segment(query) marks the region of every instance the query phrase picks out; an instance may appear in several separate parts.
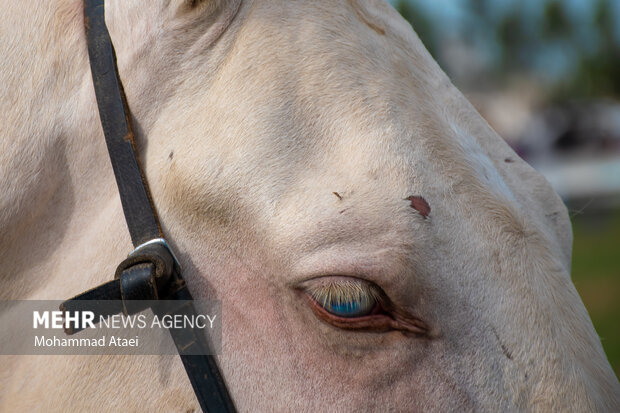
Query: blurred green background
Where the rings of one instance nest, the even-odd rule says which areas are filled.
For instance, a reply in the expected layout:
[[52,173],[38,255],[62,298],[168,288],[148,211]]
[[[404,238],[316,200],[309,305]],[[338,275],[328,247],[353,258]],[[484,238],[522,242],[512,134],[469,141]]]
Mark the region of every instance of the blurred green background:
[[588,310],[616,376],[620,376],[620,273],[619,269],[620,251],[620,209],[613,213],[597,215],[593,213],[574,216],[572,220],[574,233],[572,272],[572,279]]
[[457,86],[506,141],[525,159],[547,177],[569,207],[574,233],[572,278],[588,310],[616,376],[620,376],[620,0],[391,0],[392,5],[409,21],[431,53]]

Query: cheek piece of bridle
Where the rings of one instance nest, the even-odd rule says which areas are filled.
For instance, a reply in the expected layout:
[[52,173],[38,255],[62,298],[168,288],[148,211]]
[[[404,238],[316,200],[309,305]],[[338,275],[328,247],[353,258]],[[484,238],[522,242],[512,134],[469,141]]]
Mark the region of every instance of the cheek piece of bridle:
[[[171,249],[164,238],[138,158],[131,122],[131,117],[117,69],[115,52],[105,22],[104,0],[85,0],[85,23],[92,76],[100,117],[128,228],[135,249],[117,268],[114,279],[64,302],[61,306],[61,311],[73,311],[84,308],[84,300],[114,300],[120,304],[115,308],[106,305],[105,309],[93,307],[100,317],[118,313],[131,314],[144,310],[137,304],[143,300],[193,300],[191,295],[181,275],[181,268]],[[203,412],[232,412],[236,411],[214,356],[197,354],[210,354],[210,345],[200,331],[169,329]],[[196,310],[190,303],[174,310],[174,314],[193,316]],[[160,311],[153,307],[154,312]]]

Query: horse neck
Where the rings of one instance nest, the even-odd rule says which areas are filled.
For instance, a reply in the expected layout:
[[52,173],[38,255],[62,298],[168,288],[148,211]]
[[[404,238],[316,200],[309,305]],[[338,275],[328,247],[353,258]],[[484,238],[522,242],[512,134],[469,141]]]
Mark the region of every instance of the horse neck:
[[[34,8],[26,8],[16,0],[7,6],[9,17],[3,20],[0,32],[9,33],[8,41],[0,42],[0,52],[4,58],[0,68],[0,102],[5,106],[0,112],[0,197],[0,290],[3,298],[25,298],[35,293],[38,284],[61,273],[70,276],[71,250],[82,248],[76,255],[84,257],[83,251],[88,249],[86,237],[95,238],[85,230],[101,219],[101,211],[117,198],[97,113],[83,30],[82,6],[79,1],[51,1]],[[100,222],[101,227],[115,232],[115,225],[122,229],[122,222]]]

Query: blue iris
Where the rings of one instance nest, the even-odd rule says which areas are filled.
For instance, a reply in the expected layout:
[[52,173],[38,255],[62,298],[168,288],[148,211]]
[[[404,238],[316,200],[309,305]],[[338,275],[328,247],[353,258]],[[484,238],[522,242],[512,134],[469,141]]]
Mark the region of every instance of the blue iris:
[[329,312],[340,317],[358,317],[368,315],[374,307],[374,303],[372,300],[359,298],[361,299],[353,301],[338,302],[334,301],[325,303],[324,308]]

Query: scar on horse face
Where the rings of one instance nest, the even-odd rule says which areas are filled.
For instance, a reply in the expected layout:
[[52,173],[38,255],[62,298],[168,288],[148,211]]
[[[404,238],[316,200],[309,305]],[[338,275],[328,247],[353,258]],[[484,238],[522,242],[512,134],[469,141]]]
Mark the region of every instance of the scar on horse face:
[[431,209],[430,205],[427,202],[422,196],[417,196],[412,195],[404,199],[411,201],[411,207],[416,210],[426,219],[430,213]]

